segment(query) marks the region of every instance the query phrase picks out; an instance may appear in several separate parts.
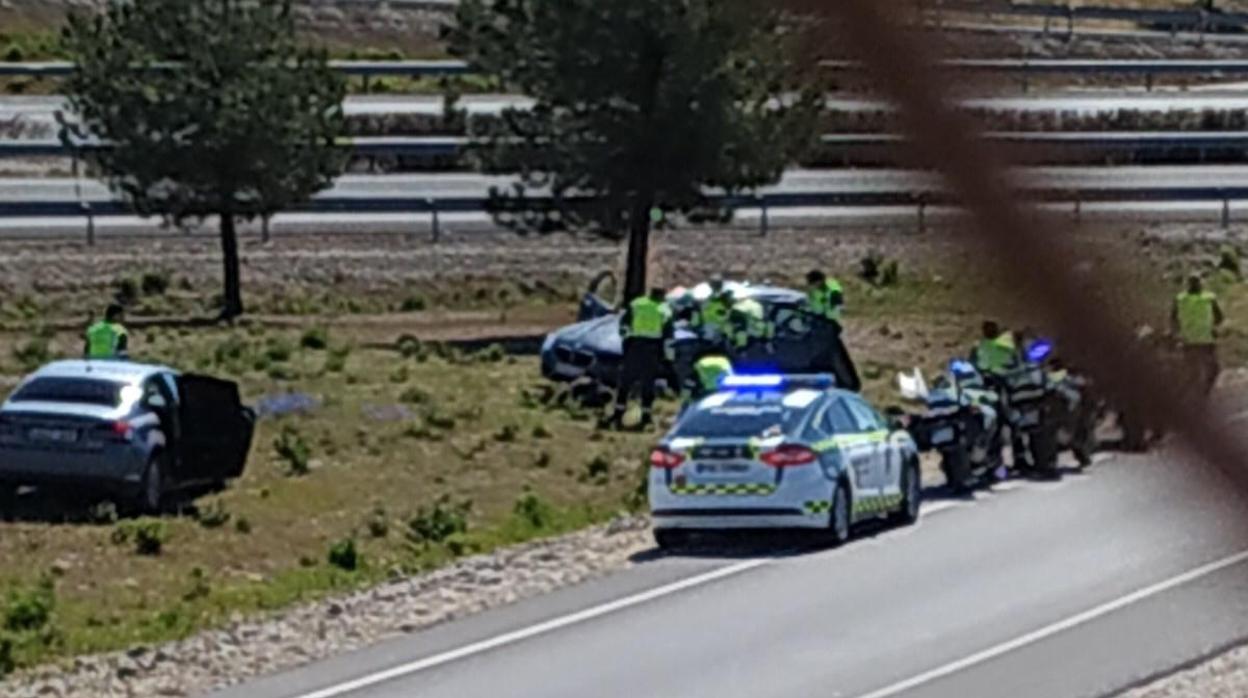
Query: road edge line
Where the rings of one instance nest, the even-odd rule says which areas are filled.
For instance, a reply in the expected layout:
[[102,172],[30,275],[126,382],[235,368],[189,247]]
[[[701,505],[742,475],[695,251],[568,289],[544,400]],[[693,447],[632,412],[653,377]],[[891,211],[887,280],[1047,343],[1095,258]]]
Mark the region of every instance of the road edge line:
[[1248,549],[1239,552],[1138,590],[1090,609],[960,659],[877,690],[857,696],[857,698],[889,698],[999,657],[1079,626],[1149,598],[1192,582],[1248,560]]
[[434,655],[328,687],[296,695],[291,698],[335,698],[399,678],[408,676],[471,656],[506,646],[591,620],[660,598],[742,573],[769,564],[772,559],[749,560],[684,579],[643,592],[612,601]]

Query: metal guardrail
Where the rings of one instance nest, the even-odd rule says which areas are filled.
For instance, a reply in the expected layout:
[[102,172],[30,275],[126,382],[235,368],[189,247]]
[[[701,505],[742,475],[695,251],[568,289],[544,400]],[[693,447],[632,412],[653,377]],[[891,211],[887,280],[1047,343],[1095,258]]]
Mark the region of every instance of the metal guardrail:
[[[1179,150],[1198,151],[1241,150],[1248,154],[1248,131],[1174,132],[1130,132],[997,132],[984,134],[985,139],[992,142],[1036,149],[1106,151],[1144,155]],[[342,146],[363,157],[453,158],[460,155],[472,143],[471,139],[459,137],[361,137],[342,142]],[[831,134],[822,137],[820,153],[825,157],[834,158],[852,155],[867,150],[893,147],[906,143],[905,137],[889,134]],[[0,140],[0,158],[59,157],[69,158],[75,156],[75,150],[54,139],[26,140]],[[103,147],[99,142],[79,144],[76,149],[79,153]]]
[[1109,21],[1119,21],[1199,31],[1222,29],[1242,30],[1248,27],[1248,14],[1233,12],[1211,12],[1198,9],[1147,9],[1105,6],[1080,6],[1034,3],[998,2],[976,2],[968,0],[936,0],[928,8],[939,11],[947,10],[978,13],[1065,19],[1072,24],[1079,19]]
[[[472,74],[472,70],[466,62],[451,60],[404,60],[388,61],[332,60],[329,65],[334,69],[348,76],[367,77],[439,77]],[[0,77],[62,78],[71,75],[74,70],[74,63],[59,61],[40,62],[0,62]]]

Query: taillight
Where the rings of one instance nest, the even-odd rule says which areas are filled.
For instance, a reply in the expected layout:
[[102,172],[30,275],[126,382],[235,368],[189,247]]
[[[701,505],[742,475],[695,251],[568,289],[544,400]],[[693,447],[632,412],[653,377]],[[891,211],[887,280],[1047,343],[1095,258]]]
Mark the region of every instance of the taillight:
[[653,468],[668,469],[673,469],[679,467],[685,460],[685,456],[681,454],[673,452],[664,448],[655,448],[650,455],[650,462]]
[[768,466],[779,468],[807,465],[815,462],[818,457],[814,451],[805,446],[789,444],[780,446],[770,451],[764,452],[759,459]]
[[125,441],[129,441],[133,435],[133,428],[129,423],[123,420],[111,422],[110,429],[112,437],[118,440]]

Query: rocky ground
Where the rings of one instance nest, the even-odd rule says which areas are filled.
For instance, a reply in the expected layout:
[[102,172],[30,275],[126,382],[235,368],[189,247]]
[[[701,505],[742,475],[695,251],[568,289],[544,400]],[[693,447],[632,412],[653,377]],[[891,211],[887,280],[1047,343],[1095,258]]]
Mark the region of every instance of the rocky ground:
[[629,566],[637,554],[652,547],[648,519],[620,518],[608,525],[565,536],[466,559],[432,573],[393,581],[372,589],[295,608],[264,618],[234,622],[223,628],[157,647],[138,647],[129,651],[77,659],[62,666],[53,666],[11,677],[0,683],[0,693],[9,698],[123,698],[194,695],[367,646],[390,637],[416,632],[443,622],[578,583]]
[[1248,647],[1240,646],[1201,664],[1124,693],[1121,698],[1240,698],[1248,694]]

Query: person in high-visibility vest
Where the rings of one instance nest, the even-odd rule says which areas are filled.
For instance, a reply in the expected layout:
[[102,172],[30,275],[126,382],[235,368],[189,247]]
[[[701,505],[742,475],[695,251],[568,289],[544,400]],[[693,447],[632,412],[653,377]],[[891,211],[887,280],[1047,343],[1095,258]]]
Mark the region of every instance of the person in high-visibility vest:
[[834,324],[839,327],[842,321],[842,313],[845,301],[843,288],[837,279],[827,277],[825,273],[819,270],[812,270],[807,275],[806,279],[808,284],[807,299],[807,308],[811,314]]
[[735,302],[729,316],[731,331],[730,335],[731,345],[735,351],[741,351],[756,343],[769,344],[774,338],[775,330],[773,325],[766,316],[766,310],[760,302],[749,297]]
[[642,416],[639,426],[643,428],[652,424],[656,384],[666,360],[665,346],[672,329],[672,313],[665,300],[666,292],[660,288],[653,288],[648,295],[636,298],[629,305],[620,323],[620,334],[623,341],[623,359],[617,387],[614,411],[606,425],[621,428],[631,393],[636,389],[640,392]]
[[708,348],[702,351],[693,365],[693,371],[686,384],[682,388],[682,413],[694,402],[718,391],[723,378],[734,373],[733,365],[730,359],[716,350]]
[[976,368],[988,378],[998,378],[1017,366],[1019,357],[1016,338],[1012,332],[1002,331],[998,323],[994,321],[985,321],[982,326],[982,337],[978,345],[973,349],[971,359]]
[[722,279],[717,277],[710,282],[710,296],[702,303],[693,316],[691,324],[692,329],[704,340],[716,343],[721,342],[728,337],[730,330],[729,324],[731,312],[735,302],[733,290],[726,288]]
[[1172,331],[1181,344],[1184,360],[1195,372],[1197,384],[1207,395],[1216,383],[1220,370],[1216,344],[1217,329],[1224,323],[1224,316],[1215,294],[1206,290],[1200,277],[1193,275],[1188,278],[1185,290],[1176,296],[1172,308],[1171,319]]
[[839,281],[816,269],[809,272],[806,277],[808,286],[805,309],[811,319],[810,341],[821,350],[813,368],[817,372],[827,372],[834,375],[837,386],[855,392],[861,390],[861,380],[853,360],[843,339],[843,312],[845,304],[844,290]]
[[124,319],[124,308],[118,304],[110,304],[106,309],[104,319],[89,326],[85,334],[84,356],[88,359],[110,359],[125,358],[128,348],[128,333],[123,323]]

